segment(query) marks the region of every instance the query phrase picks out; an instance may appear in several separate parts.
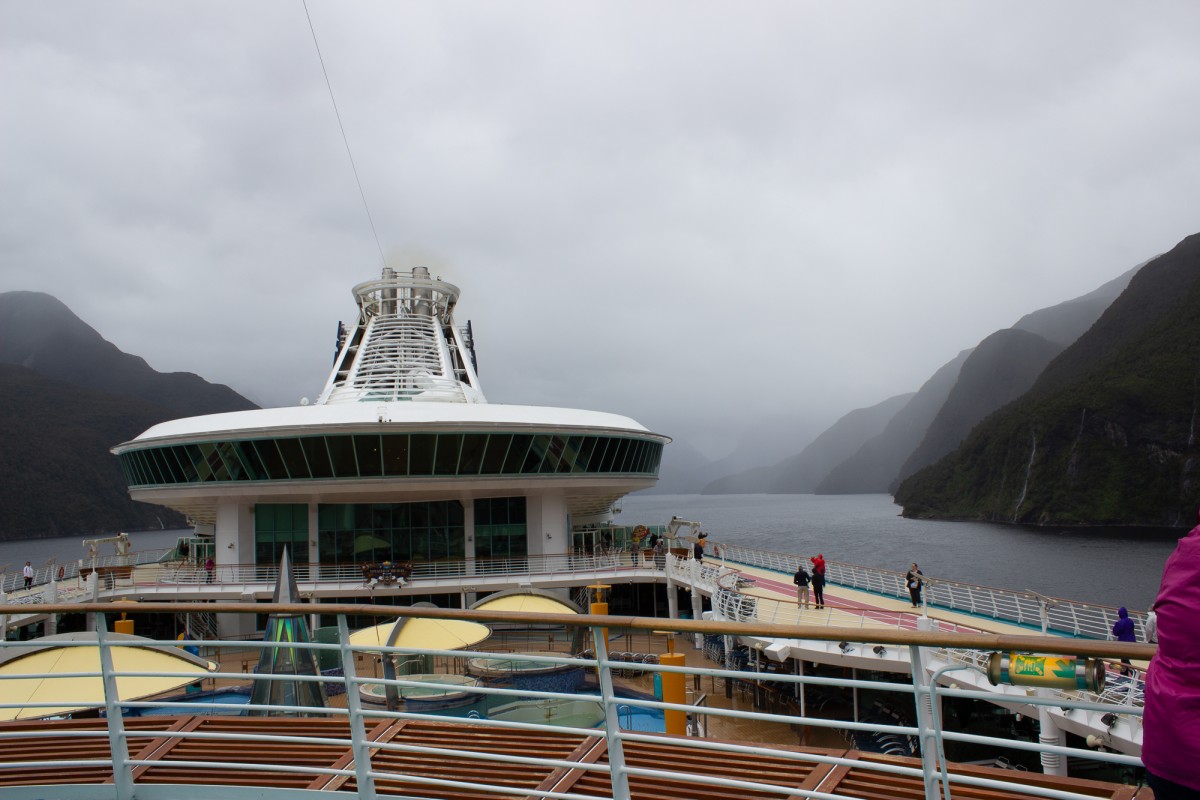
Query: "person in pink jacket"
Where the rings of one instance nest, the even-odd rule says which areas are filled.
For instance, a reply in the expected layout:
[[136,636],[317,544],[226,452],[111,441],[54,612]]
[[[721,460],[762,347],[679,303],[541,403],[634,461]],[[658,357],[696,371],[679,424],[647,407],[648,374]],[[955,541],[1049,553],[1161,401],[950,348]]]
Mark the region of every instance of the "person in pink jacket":
[[1200,795],[1200,645],[1200,524],[1196,525],[1180,542],[1165,564],[1163,578],[1154,607],[1157,613],[1158,651],[1148,668],[1145,687],[1142,760],[1148,770],[1148,782],[1157,800],[1198,799]]

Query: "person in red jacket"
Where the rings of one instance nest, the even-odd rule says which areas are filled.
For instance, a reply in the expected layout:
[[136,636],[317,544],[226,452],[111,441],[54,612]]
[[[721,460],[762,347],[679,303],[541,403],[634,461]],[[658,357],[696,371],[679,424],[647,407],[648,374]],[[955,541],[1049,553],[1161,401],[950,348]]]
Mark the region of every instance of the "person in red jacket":
[[1142,759],[1148,771],[1148,782],[1157,800],[1195,800],[1200,797],[1200,690],[1200,512],[1198,508],[1196,526],[1183,538],[1165,564],[1160,590],[1153,606],[1157,614],[1158,651],[1150,663],[1145,682]]

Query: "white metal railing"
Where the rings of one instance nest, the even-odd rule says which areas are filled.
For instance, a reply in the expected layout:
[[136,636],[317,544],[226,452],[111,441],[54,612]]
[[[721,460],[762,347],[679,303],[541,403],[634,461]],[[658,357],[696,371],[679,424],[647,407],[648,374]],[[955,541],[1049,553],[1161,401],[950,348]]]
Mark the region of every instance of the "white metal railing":
[[[1043,596],[1032,593],[925,577],[923,600],[931,607],[953,610],[976,616],[1010,622],[1060,635],[1109,640],[1117,616],[1117,608]],[[654,559],[646,559],[640,551],[612,550],[602,553],[583,553],[532,555],[506,559],[466,559],[412,563],[409,581],[469,580],[473,577],[531,577],[550,574],[584,576],[622,570],[656,570]],[[174,551],[168,549],[97,558],[93,564],[100,569],[129,565],[134,566],[159,565],[158,570],[136,572],[130,585],[273,584],[279,572],[274,565],[219,564],[210,572],[198,561],[170,561],[165,558]],[[812,567],[809,557],[720,544],[720,558],[710,556],[700,564],[690,558],[666,557],[681,576],[697,582],[702,591],[714,593],[721,578],[731,572],[726,564],[742,564],[791,575],[799,564]],[[854,588],[889,597],[909,598],[903,573],[841,562],[827,562],[827,581],[833,585]],[[296,578],[303,583],[372,586],[360,563],[294,564]],[[21,593],[22,578],[19,574],[0,581],[12,602],[41,603],[45,595],[39,592]],[[54,579],[58,566],[39,567],[33,583],[35,587]],[[78,564],[66,564],[59,583],[67,584],[79,575]],[[1144,612],[1130,611],[1139,640],[1144,640]],[[779,621],[791,622],[781,607]],[[384,586],[404,582],[395,579]]]
[[[598,676],[596,686],[581,693],[497,685],[472,686],[469,691],[492,702],[475,719],[446,717],[405,708],[365,705],[362,690],[368,687],[464,689],[462,683],[360,675],[361,658],[425,656],[450,664],[495,655],[484,649],[465,651],[350,646],[346,613],[337,614],[338,642],[330,644],[273,643],[269,646],[336,654],[341,674],[287,676],[290,681],[319,682],[346,694],[345,706],[315,708],[270,704],[244,705],[247,711],[274,716],[298,713],[348,721],[348,728],[336,736],[290,731],[282,723],[267,730],[173,726],[149,730],[126,726],[124,714],[158,710],[181,714],[210,714],[213,705],[193,702],[188,695],[135,699],[117,694],[118,680],[161,676],[194,677],[184,673],[153,673],[114,669],[114,651],[136,643],[107,636],[104,606],[88,605],[97,635],[62,646],[99,648],[98,668],[63,675],[64,693],[47,702],[16,705],[4,682],[52,676],[0,672],[0,712],[20,708],[33,717],[38,707],[102,709],[106,720],[90,729],[53,722],[0,725],[0,779],[10,797],[34,797],[14,787],[35,780],[43,797],[47,786],[77,780],[67,774],[77,767],[112,768],[112,782],[105,796],[131,800],[141,785],[141,769],[152,783],[155,769],[173,769],[195,784],[226,777],[232,766],[245,777],[257,770],[272,774],[355,779],[359,798],[374,799],[378,781],[401,786],[424,785],[422,797],[447,792],[514,793],[505,770],[513,766],[607,775],[614,799],[630,798],[630,781],[646,778],[679,786],[718,786],[737,794],[755,790],[826,800],[848,796],[837,791],[804,790],[767,769],[750,777],[720,769],[720,765],[762,756],[817,768],[843,767],[922,785],[929,800],[969,785],[1066,800],[1088,797],[1065,782],[1022,780],[1022,773],[959,772],[947,767],[946,746],[981,745],[999,754],[1031,753],[1131,767],[1141,766],[1137,758],[1117,753],[948,730],[941,724],[939,696],[989,701],[987,694],[966,688],[940,688],[919,665],[933,652],[923,645],[938,645],[960,652],[956,634],[911,634],[911,683],[799,674],[785,670],[769,673],[706,667],[678,667],[610,660],[605,639],[617,623],[648,632],[656,629],[730,636],[761,635],[773,629],[764,625],[529,614],[529,622],[580,626],[590,634],[595,657],[570,654],[523,654],[518,658],[538,667],[574,670]],[[910,737],[920,743],[921,761],[905,763],[737,741],[720,725],[732,722],[845,730],[862,742],[889,737]],[[769,686],[772,700],[750,710],[704,703],[669,703],[645,696],[619,696],[613,669],[705,680]],[[791,699],[811,690],[885,693],[897,712],[886,720],[834,719],[801,712]],[[531,730],[547,736],[601,735],[607,743],[607,761],[530,754],[519,749],[488,747],[483,737]],[[494,710],[527,700],[564,703],[584,700],[599,704],[597,728],[506,718]],[[377,724],[398,721],[451,721],[480,731],[479,741],[449,737],[433,746],[379,737]],[[640,732],[620,723],[622,714],[635,709],[690,713],[715,739]],[[665,744],[702,754],[713,770],[674,766],[669,758],[649,766],[635,766],[625,758],[625,747],[644,743]],[[256,681],[285,679],[236,668],[246,648],[245,641],[211,641],[204,643],[215,655],[232,648],[238,655],[204,679],[248,686]],[[358,606],[351,611],[362,616],[427,616],[513,623],[512,616],[472,612]],[[134,757],[150,739],[189,744],[191,752],[213,743],[237,744],[240,762],[173,755],[185,749],[160,748],[153,754]],[[1021,695],[1023,704],[1140,716],[1140,708],[1063,696],[1047,698]],[[105,755],[64,759],[57,747],[39,752],[35,744],[50,737],[106,741]],[[345,749],[353,758],[316,765],[290,756],[313,744]],[[409,753],[432,757],[445,767],[436,775],[418,774],[397,764],[396,757]],[[313,606],[217,605],[219,612],[308,614]],[[840,630],[779,630],[785,636],[860,638]],[[215,607],[207,604],[150,604],[146,611],[208,611]],[[585,794],[531,787],[517,794],[583,800]],[[940,672],[977,670],[978,656],[941,667]],[[100,695],[81,697],[81,677],[100,681]],[[0,662],[7,647],[28,646],[28,642],[0,642]],[[471,764],[473,777],[453,767],[457,763]],[[22,756],[4,755],[19,742]],[[1064,639],[1045,640],[1060,650]],[[151,643],[163,647],[178,644],[171,640]],[[265,773],[262,786],[276,785]],[[892,636],[903,647],[903,631]],[[1121,644],[1106,644],[1122,654]]]
[[[1019,624],[1038,629],[1042,628],[1044,614],[1046,631],[1062,635],[1098,639],[1111,639],[1111,629],[1117,618],[1117,608],[1057,598],[1044,597],[1032,592],[989,587],[925,576],[922,598],[928,605]],[[909,597],[903,573],[847,563],[827,561],[826,576],[828,583],[904,599]],[[811,570],[811,557],[760,550],[736,545],[719,545],[725,561],[763,568],[791,575],[800,564]],[[1145,612],[1129,611],[1130,618],[1134,620],[1139,641],[1144,641]]]

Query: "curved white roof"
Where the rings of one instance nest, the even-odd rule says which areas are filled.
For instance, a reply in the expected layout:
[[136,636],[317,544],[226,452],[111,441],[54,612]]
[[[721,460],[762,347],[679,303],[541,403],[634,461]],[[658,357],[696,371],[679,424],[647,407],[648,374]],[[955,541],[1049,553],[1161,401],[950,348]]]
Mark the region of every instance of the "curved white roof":
[[610,413],[564,408],[494,404],[410,402],[359,403],[299,406],[223,413],[178,419],[157,424],[134,439],[113,448],[116,453],[143,444],[171,441],[201,441],[261,435],[334,433],[341,429],[361,432],[366,425],[376,426],[380,432],[400,432],[409,429],[452,432],[458,430],[484,431],[529,428],[621,432],[653,436],[666,442],[669,438],[649,431],[631,418]]

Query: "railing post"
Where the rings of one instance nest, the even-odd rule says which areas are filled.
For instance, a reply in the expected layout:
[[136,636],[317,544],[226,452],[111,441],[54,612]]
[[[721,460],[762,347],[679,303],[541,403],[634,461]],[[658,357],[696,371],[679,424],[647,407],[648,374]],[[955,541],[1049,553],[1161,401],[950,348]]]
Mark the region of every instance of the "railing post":
[[93,612],[94,625],[97,636],[102,680],[107,718],[107,724],[116,800],[134,800],[134,786],[128,748],[128,742],[126,738],[111,649],[108,640],[106,619],[103,612]]
[[[912,644],[909,648],[910,654],[910,663],[916,704],[918,734],[921,753],[925,800],[941,800],[938,783],[937,742],[937,732],[934,725],[933,702],[923,648]],[[946,786],[946,800],[949,800],[949,787]]]
[[350,635],[345,615],[340,613],[337,618],[341,664],[347,695],[352,748],[354,758],[358,796],[364,800],[375,800],[376,790],[373,777],[370,773],[371,763],[370,747],[367,741],[358,683],[353,680],[357,677],[354,661],[354,654],[349,645]]
[[600,693],[605,711],[605,733],[607,744],[612,796],[613,800],[630,800],[631,796],[623,751],[623,743],[621,737],[616,702],[605,639],[601,628],[593,626],[592,631],[597,662]]

